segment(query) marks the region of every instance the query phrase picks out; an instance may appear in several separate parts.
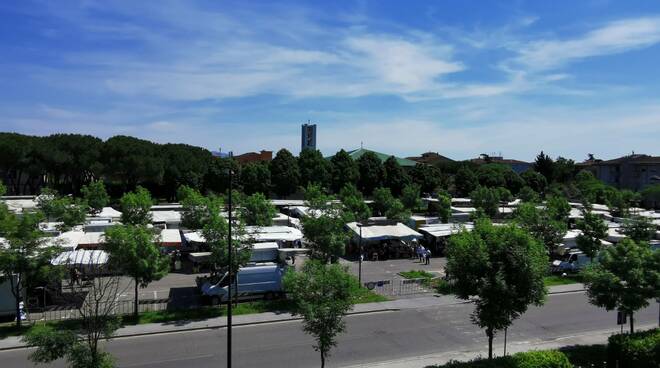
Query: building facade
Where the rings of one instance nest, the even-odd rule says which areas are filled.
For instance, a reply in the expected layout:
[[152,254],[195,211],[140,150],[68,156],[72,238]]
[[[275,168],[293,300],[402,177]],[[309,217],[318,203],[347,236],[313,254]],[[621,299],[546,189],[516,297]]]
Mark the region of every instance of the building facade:
[[610,160],[589,160],[579,165],[584,169],[591,171],[596,177],[605,183],[621,189],[641,190],[650,185],[656,184],[660,184],[660,156],[652,156],[640,154],[633,154]]
[[311,149],[316,150],[316,124],[303,124],[301,134],[301,153],[305,149]]

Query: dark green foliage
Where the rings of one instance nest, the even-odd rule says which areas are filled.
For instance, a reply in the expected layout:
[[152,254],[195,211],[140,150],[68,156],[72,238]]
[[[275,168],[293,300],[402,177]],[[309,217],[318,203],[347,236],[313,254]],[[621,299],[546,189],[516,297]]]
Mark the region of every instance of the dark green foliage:
[[120,205],[122,214],[121,217],[122,224],[139,225],[146,225],[150,223],[152,218],[150,211],[153,201],[150,192],[146,189],[140,186],[138,186],[134,192],[125,193],[120,200]]
[[394,156],[390,156],[384,163],[384,178],[383,183],[385,187],[389,188],[394,196],[400,196],[404,188],[411,183],[411,179],[401,166],[398,163]]
[[324,158],[319,150],[305,149],[300,154],[298,160],[298,164],[300,172],[300,185],[306,187],[311,184],[316,184],[324,187],[328,187],[330,172],[330,163]]
[[649,218],[640,216],[634,216],[625,220],[623,226],[623,233],[634,241],[639,243],[640,242],[645,242],[651,240],[654,236],[656,231],[656,227]]
[[525,181],[525,185],[533,190],[537,193],[544,193],[548,184],[546,177],[536,171],[532,170],[528,170],[521,174],[521,178]]
[[423,203],[421,199],[421,187],[417,184],[409,184],[404,187],[402,191],[400,199],[404,207],[409,210],[414,210],[422,206]]
[[139,184],[150,184],[148,183],[160,184],[163,178],[165,167],[164,161],[159,154],[158,145],[148,141],[126,136],[114,136],[106,141],[102,148],[103,155],[102,155],[105,174],[109,180],[121,183],[127,189],[133,188]]
[[271,180],[271,175],[267,163],[263,162],[252,162],[245,165],[241,168],[240,181],[244,193],[248,195],[257,193],[261,193],[267,196],[270,192]]
[[660,366],[660,329],[656,328],[651,330],[629,334],[618,334],[609,337],[607,351],[607,364],[608,368],[656,368]]
[[542,151],[537,155],[534,165],[534,170],[538,172],[543,175],[546,179],[548,183],[554,181],[554,161],[547,155]]
[[522,188],[518,194],[518,197],[521,201],[531,203],[536,203],[540,202],[540,197],[538,193],[531,188],[527,186],[526,186]]
[[374,191],[374,189],[382,185],[384,173],[384,169],[380,160],[373,152],[367,151],[357,161],[359,172],[359,183],[358,187],[364,194],[369,195]]
[[187,186],[183,186],[179,188],[177,196],[182,206],[182,213],[181,224],[184,228],[192,230],[198,230],[203,228],[205,223],[210,216],[211,213],[219,213],[223,208],[223,203],[222,198],[212,195],[206,197],[202,195],[196,190]]
[[344,226],[346,219],[342,209],[343,205],[337,204],[331,201],[332,198],[323,193],[320,187],[312,185],[305,190],[305,200],[307,205],[310,209],[310,215],[302,218],[303,233],[309,242],[309,258],[325,263],[331,262],[340,256],[344,254],[346,241],[348,240],[348,233],[344,230]]
[[498,213],[498,209],[501,198],[500,199],[501,192],[499,188],[489,188],[480,186],[472,192],[470,193],[470,197],[474,206],[479,210],[483,212],[487,217],[494,218]]
[[451,361],[443,365],[430,366],[425,368],[574,368],[568,359],[566,355],[559,351],[553,350],[547,351],[533,351],[517,353],[509,356],[496,358],[491,360],[481,359],[477,359],[465,362]]
[[[473,232],[463,231],[451,237],[447,250],[447,264],[446,269],[449,280],[453,283],[455,292],[458,298],[472,301],[476,307],[471,316],[472,322],[485,329],[489,340],[489,358],[492,357],[492,341],[496,332],[507,327],[527,310],[529,304],[542,305],[547,292],[543,280],[546,272],[548,261],[545,248],[526,231],[514,225],[495,227],[486,219],[476,220]],[[478,299],[470,299],[477,295]]]
[[300,173],[297,160],[287,149],[280,149],[270,164],[271,180],[273,187],[273,191],[279,196],[283,197],[294,193],[297,189],[300,182]]
[[225,193],[228,191],[230,180],[230,172],[233,172],[233,186],[236,187],[242,176],[242,167],[234,158],[224,158],[212,157],[205,180],[205,188],[210,191],[218,195]]
[[452,214],[451,203],[451,197],[446,193],[440,193],[437,198],[438,202],[434,205],[436,206],[437,214],[442,223],[448,223],[450,218]]
[[566,199],[562,196],[549,196],[546,202],[546,206],[549,213],[552,219],[563,223],[567,224],[571,209],[570,205]]
[[303,330],[314,337],[316,342],[314,349],[320,353],[321,359],[321,367],[325,367],[325,361],[331,350],[337,343],[336,337],[345,330],[345,323],[343,318],[353,307],[355,300],[352,290],[360,288],[355,278],[348,274],[346,269],[337,264],[329,265],[321,262],[307,261],[300,272],[289,271],[285,276],[283,282],[286,291],[294,300],[293,314],[303,316]]
[[479,183],[478,177],[473,170],[472,170],[467,166],[461,166],[458,170],[454,178],[454,184],[456,192],[458,196],[463,197],[467,196],[478,187]]
[[84,201],[88,204],[91,214],[97,214],[102,211],[103,208],[108,205],[110,199],[106,191],[103,181],[98,180],[92,182],[87,185],[82,187],[81,191]]
[[612,215],[620,217],[625,217],[629,215],[629,208],[637,206],[641,199],[641,194],[628,190],[615,190],[610,192],[611,194],[606,203],[611,209]]
[[204,187],[205,182],[205,178],[208,172],[209,164],[213,158],[210,152],[203,148],[182,144],[164,144],[156,148],[163,163],[163,177],[161,190],[161,194],[168,198],[174,198],[176,189],[181,185],[185,185],[201,191]]
[[276,209],[264,195],[260,193],[256,193],[246,197],[241,202],[240,212],[241,214],[241,219],[249,226],[272,226],[273,218],[277,213]]
[[208,209],[207,216],[203,222],[202,235],[211,252],[210,262],[213,268],[213,271],[223,273],[229,271],[230,267],[233,275],[236,275],[240,267],[248,263],[250,259],[252,250],[252,242],[249,237],[242,222],[232,219],[232,254],[231,265],[229,262],[229,221],[217,211]]
[[629,317],[631,334],[634,330],[634,312],[649,305],[649,299],[660,297],[660,252],[652,251],[647,244],[638,244],[629,239],[624,239],[618,243],[603,250],[600,254],[598,263],[590,265],[587,269],[582,272],[587,290],[587,294],[591,303],[597,306],[603,307],[607,310],[619,310],[625,312]]
[[357,185],[360,175],[358,165],[350,156],[347,152],[342,149],[335,154],[331,159],[331,176],[330,180],[332,189],[335,193],[339,192],[346,185]]
[[373,198],[374,202],[373,206],[379,216],[385,216],[389,219],[401,221],[407,220],[411,215],[410,211],[406,209],[401,201],[393,197],[389,189],[390,188],[378,188],[374,190]]
[[339,197],[344,207],[344,212],[346,221],[363,221],[371,217],[371,208],[365,203],[362,195],[353,184],[346,184],[339,193]]
[[549,252],[555,251],[557,246],[562,240],[567,230],[566,223],[553,218],[552,213],[549,208],[541,209],[537,208],[534,203],[525,202],[518,206],[514,213],[514,217],[517,223],[543,244]]
[[576,238],[577,247],[593,260],[597,256],[599,251],[602,246],[601,239],[604,239],[607,235],[607,226],[600,216],[591,212],[588,207],[583,213],[583,219],[580,219],[577,223],[577,228],[583,232]]
[[439,169],[433,166],[419,163],[418,162],[411,172],[411,177],[413,182],[419,185],[422,193],[431,194],[436,192],[441,187],[446,187],[446,178],[442,174]]
[[577,169],[574,161],[560,156],[554,163],[553,168],[553,176],[555,181],[561,183],[567,183],[573,180],[577,171]]
[[644,205],[650,208],[660,209],[660,184],[656,184],[646,187],[641,193],[641,198]]

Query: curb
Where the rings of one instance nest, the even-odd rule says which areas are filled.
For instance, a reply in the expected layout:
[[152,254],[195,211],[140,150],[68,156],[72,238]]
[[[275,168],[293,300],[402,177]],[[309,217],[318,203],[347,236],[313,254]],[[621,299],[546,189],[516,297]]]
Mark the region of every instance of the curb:
[[[176,333],[209,330],[215,330],[228,328],[226,323],[221,325],[214,325],[165,330],[147,332],[119,334],[112,336],[109,340],[134,337]],[[232,324],[233,327],[256,326],[257,325],[269,324],[302,320],[302,317],[295,317],[291,317],[277,320],[269,320],[249,322],[235,323]],[[391,312],[399,311],[401,308],[382,308],[373,310],[347,313],[348,316],[355,315],[361,315],[374,313]],[[16,345],[18,346],[0,347],[0,352],[30,348],[32,346],[26,345]]]

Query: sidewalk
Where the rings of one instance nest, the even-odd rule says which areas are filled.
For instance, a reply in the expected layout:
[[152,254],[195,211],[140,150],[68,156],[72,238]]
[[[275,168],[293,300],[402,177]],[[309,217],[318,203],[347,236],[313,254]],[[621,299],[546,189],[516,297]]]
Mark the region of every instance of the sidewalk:
[[[124,337],[197,330],[225,328],[227,324],[226,317],[217,317],[199,321],[186,321],[188,320],[127,326],[120,328],[113,337]],[[449,295],[427,295],[421,297],[402,299],[373,303],[357,304],[349,315],[394,311],[405,309],[412,309],[425,308],[456,304],[469,303]],[[233,317],[233,326],[240,326],[298,320],[301,318],[293,316],[289,313],[280,313],[268,312],[259,314],[239,315]],[[25,347],[20,336],[13,336],[0,340],[0,351]],[[583,284],[560,285],[549,288],[549,294],[557,294],[571,292],[579,292],[583,290]]]
[[[466,361],[481,357],[487,357],[489,351],[485,350],[461,351],[456,351],[439,353],[380,362],[369,363],[346,366],[343,368],[422,368],[435,365],[444,364],[451,360]],[[579,345],[606,344],[608,337],[617,332],[612,329],[592,331],[577,335],[560,337],[549,341],[538,340],[511,342],[507,343],[507,355],[513,354],[524,351],[558,349],[564,347]],[[496,338],[494,344],[494,356],[501,356],[503,348],[502,341]],[[638,330],[651,329],[657,327],[654,323],[638,326]]]

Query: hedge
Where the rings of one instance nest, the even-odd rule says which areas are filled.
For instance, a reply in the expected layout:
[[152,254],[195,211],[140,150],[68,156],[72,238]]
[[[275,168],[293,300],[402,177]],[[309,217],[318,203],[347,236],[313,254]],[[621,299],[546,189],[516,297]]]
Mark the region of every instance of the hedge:
[[616,367],[621,368],[656,368],[660,367],[660,329],[656,329],[638,332],[631,334],[619,334],[611,336],[608,341],[607,356],[607,366],[612,368]]
[[484,359],[478,359],[467,362],[451,361],[443,365],[428,367],[426,368],[573,368],[567,357],[561,352],[554,350],[546,351],[533,351],[517,353],[511,356],[501,357],[496,358],[491,361]]

